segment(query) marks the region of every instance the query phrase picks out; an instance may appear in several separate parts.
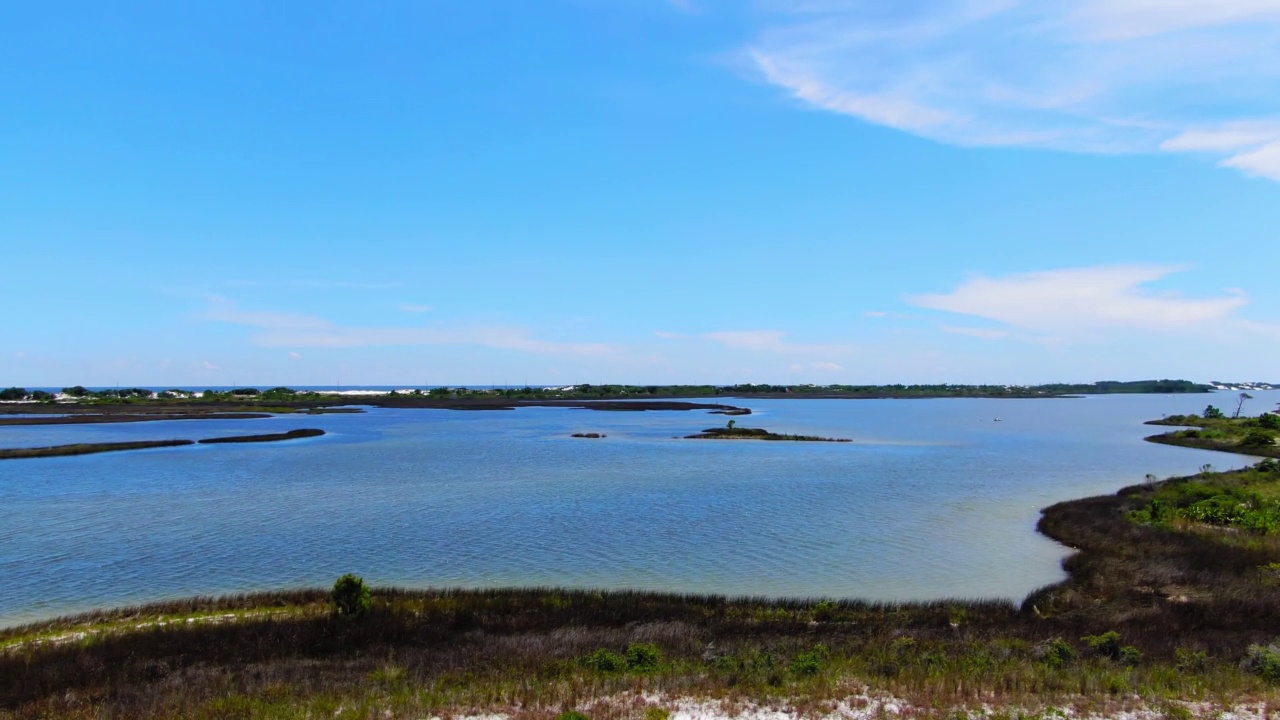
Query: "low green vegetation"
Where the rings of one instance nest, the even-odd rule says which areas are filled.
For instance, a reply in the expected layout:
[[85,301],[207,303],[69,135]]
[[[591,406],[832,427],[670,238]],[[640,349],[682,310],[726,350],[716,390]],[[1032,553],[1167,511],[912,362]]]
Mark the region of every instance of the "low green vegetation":
[[[1196,527],[1226,529],[1264,535],[1280,532],[1280,462],[1268,459],[1252,468],[1232,473],[1218,473],[1206,472],[1199,475],[1169,480],[1152,492],[1150,500],[1142,508],[1131,511],[1129,516],[1133,521],[1169,529]],[[1239,536],[1232,533],[1222,536],[1234,540]]]
[[1200,415],[1173,415],[1148,424],[1179,426],[1190,428],[1148,437],[1147,440],[1158,443],[1247,454],[1258,456],[1280,458],[1280,415],[1267,412],[1255,417],[1227,417],[1223,411],[1210,404]]

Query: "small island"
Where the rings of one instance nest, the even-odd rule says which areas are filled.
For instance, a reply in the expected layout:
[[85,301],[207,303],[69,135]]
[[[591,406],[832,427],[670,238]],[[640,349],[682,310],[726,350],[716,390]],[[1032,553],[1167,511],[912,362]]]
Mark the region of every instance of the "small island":
[[120,451],[192,445],[195,441],[182,439],[167,440],[117,442],[111,443],[83,443],[41,447],[0,449],[0,460],[71,456]]
[[815,436],[784,434],[777,434],[761,428],[754,428],[736,427],[734,421],[730,420],[726,426],[706,429],[699,433],[685,436],[685,439],[755,440],[776,441],[823,442],[851,442],[850,439],[827,438]]
[[325,436],[325,431],[320,429],[296,429],[284,433],[264,434],[241,436],[222,437],[203,439],[198,442],[203,444],[271,442],[311,437]]
[[325,435],[325,431],[318,429],[298,429],[282,433],[210,438],[197,441],[186,439],[179,439],[101,443],[83,443],[42,447],[0,449],[0,460],[72,456],[132,450],[185,446],[199,444],[270,442],[320,436]]

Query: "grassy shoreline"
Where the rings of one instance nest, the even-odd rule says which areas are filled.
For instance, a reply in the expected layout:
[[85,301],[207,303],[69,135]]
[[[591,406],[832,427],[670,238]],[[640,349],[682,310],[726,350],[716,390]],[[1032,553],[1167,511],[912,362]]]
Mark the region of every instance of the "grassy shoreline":
[[1280,416],[1270,413],[1264,413],[1257,417],[1226,417],[1210,405],[1204,415],[1177,415],[1147,422],[1148,425],[1188,428],[1145,437],[1146,441],[1167,445],[1225,452],[1262,458],[1280,458]]
[[1140,710],[1150,717],[1180,718],[1255,702],[1263,715],[1280,704],[1280,570],[1280,534],[1266,525],[1246,525],[1254,515],[1205,516],[1204,505],[1240,509],[1245,501],[1265,515],[1280,496],[1280,462],[1240,470],[1199,474],[1127,487],[1114,494],[1059,503],[1043,510],[1038,530],[1077,551],[1064,561],[1068,579],[1032,593],[1022,602],[955,600],[907,603],[757,598],[544,588],[487,590],[376,588],[371,613],[361,619],[336,616],[321,589],[186,600],[106,611],[0,630],[0,717],[422,717],[500,711],[512,717],[549,720],[566,709],[590,709],[593,718],[648,718],[692,700],[747,706],[786,705],[797,715],[819,716],[851,698],[888,698],[915,717],[997,716],[1056,717],[1050,707],[1097,715]]

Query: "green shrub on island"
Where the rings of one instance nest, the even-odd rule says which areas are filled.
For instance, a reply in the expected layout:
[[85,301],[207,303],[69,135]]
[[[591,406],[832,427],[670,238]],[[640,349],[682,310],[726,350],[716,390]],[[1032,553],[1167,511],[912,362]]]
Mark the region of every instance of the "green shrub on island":
[[616,673],[624,671],[627,667],[627,659],[617,652],[604,648],[600,648],[584,658],[582,664],[591,669],[603,673]]
[[19,401],[24,400],[29,396],[26,388],[12,387],[0,390],[0,401]]
[[1276,432],[1259,427],[1250,430],[1240,442],[1240,446],[1250,448],[1267,447],[1275,445],[1276,437]]
[[661,651],[654,643],[633,643],[628,646],[626,654],[626,663],[629,670],[637,672],[648,672],[656,670],[660,664],[662,655]]
[[368,614],[372,608],[372,599],[370,589],[364,585],[363,579],[353,574],[346,574],[337,580],[330,595],[330,599],[336,614],[346,617],[361,617]]
[[1244,659],[1241,663],[1241,668],[1266,680],[1274,682],[1280,680],[1280,643],[1273,643],[1266,645],[1254,645],[1250,646]]
[[830,656],[830,649],[824,644],[817,644],[810,650],[798,654],[793,661],[791,667],[793,673],[798,676],[806,678],[816,676],[824,669]]
[[1075,648],[1067,641],[1061,637],[1054,637],[1036,646],[1033,651],[1033,656],[1039,661],[1052,668],[1060,668],[1075,660],[1078,654]]
[[627,646],[625,656],[607,648],[600,648],[580,660],[581,664],[594,671],[607,674],[628,671],[642,673],[656,671],[660,666],[662,655],[661,651],[654,643],[633,643]]
[[1142,653],[1133,645],[1121,645],[1121,637],[1118,632],[1111,630],[1097,635],[1085,636],[1081,639],[1090,649],[1096,655],[1128,665],[1135,665],[1142,661]]
[[1225,419],[1225,414],[1218,408],[1212,405],[1208,405],[1202,415],[1203,419]]

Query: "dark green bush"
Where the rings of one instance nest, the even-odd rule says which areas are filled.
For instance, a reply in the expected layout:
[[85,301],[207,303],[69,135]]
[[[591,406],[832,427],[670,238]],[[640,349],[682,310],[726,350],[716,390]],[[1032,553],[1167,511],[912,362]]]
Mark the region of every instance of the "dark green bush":
[[366,615],[372,609],[372,601],[370,589],[364,585],[363,579],[353,574],[346,574],[336,581],[330,596],[335,611],[339,616],[358,617]]
[[1077,652],[1073,646],[1061,637],[1056,637],[1037,645],[1034,649],[1035,656],[1042,662],[1051,667],[1061,667],[1077,658]]
[[1240,446],[1245,447],[1267,447],[1275,445],[1276,433],[1270,430],[1259,428],[1254,428],[1248,432],[1240,442]]
[[605,648],[601,648],[581,660],[584,665],[598,672],[609,673],[620,672],[628,668],[628,659],[619,654]]
[[801,677],[812,677],[820,673],[826,664],[830,654],[828,647],[823,644],[818,644],[812,649],[796,656],[791,665],[792,672]]
[[656,670],[661,660],[661,651],[657,646],[651,643],[634,643],[628,646],[626,654],[626,665],[630,670],[643,672]]
[[1117,631],[1112,630],[1098,635],[1083,636],[1081,639],[1090,649],[1095,654],[1112,659],[1119,659],[1121,650],[1121,638]]
[[557,716],[556,720],[591,720],[588,716],[575,710],[573,710],[564,712]]
[[1270,413],[1264,413],[1257,418],[1258,426],[1265,429],[1280,430],[1280,414]]
[[1120,662],[1127,665],[1136,665],[1141,662],[1143,656],[1140,650],[1134,646],[1127,645],[1120,648],[1116,659]]
[[1270,681],[1280,680],[1280,644],[1273,643],[1265,646],[1259,645],[1253,645],[1249,647],[1241,666],[1245,670]]

